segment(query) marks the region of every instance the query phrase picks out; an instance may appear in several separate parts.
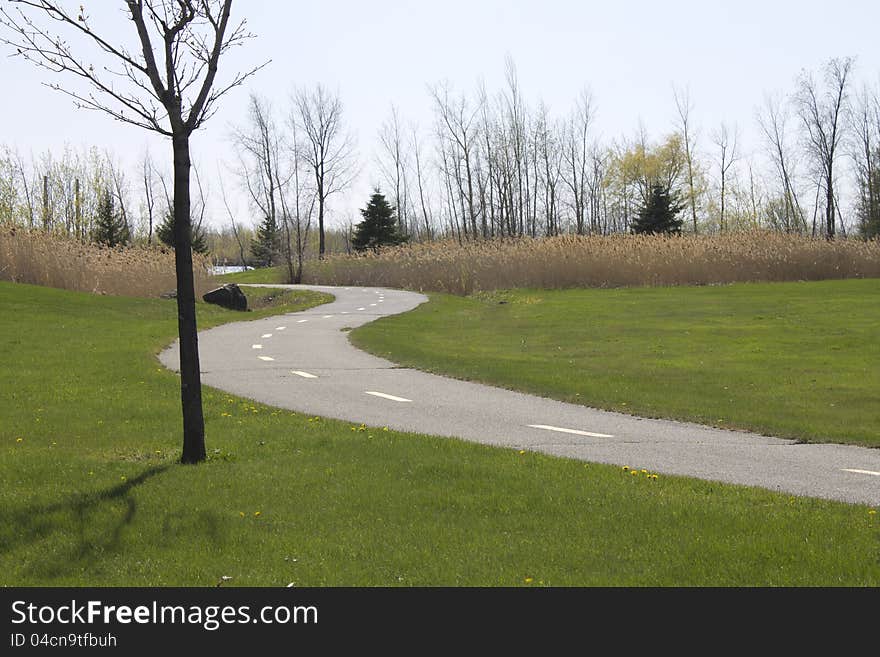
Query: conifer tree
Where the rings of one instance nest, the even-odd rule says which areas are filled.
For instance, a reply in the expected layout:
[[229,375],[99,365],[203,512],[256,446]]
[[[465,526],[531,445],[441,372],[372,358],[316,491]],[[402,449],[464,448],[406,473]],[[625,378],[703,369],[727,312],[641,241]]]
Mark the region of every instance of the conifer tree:
[[376,189],[371,197],[367,207],[360,211],[364,220],[357,224],[352,240],[352,246],[358,253],[370,249],[377,252],[382,246],[388,246],[400,244],[406,241],[406,237],[399,232],[395,210],[388,202],[380,190]]
[[[156,233],[160,241],[167,246],[174,248],[175,241],[174,230],[175,225],[173,212],[170,211],[165,214],[165,217],[161,225],[157,228]],[[193,252],[203,254],[208,252],[206,237],[205,233],[199,224],[191,223],[191,247]]]
[[106,189],[101,195],[97,210],[96,222],[93,235],[93,241],[111,247],[127,244],[130,238],[128,227],[123,218],[115,211],[112,194]]
[[684,204],[680,203],[676,195],[663,185],[655,182],[651,187],[651,192],[647,202],[639,211],[638,216],[633,223],[631,228],[633,233],[640,234],[680,234],[683,221],[676,216],[684,208]]
[[271,216],[267,216],[258,228],[255,237],[251,243],[251,252],[253,256],[255,264],[259,266],[269,267],[278,263],[281,252],[281,231],[275,219]]

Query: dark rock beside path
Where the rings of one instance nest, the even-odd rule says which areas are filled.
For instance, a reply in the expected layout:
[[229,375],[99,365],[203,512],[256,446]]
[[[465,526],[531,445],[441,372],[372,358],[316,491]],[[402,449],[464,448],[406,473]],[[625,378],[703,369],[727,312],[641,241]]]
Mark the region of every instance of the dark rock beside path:
[[247,298],[237,284],[231,283],[210,291],[203,296],[203,300],[207,303],[212,303],[232,310],[247,311]]

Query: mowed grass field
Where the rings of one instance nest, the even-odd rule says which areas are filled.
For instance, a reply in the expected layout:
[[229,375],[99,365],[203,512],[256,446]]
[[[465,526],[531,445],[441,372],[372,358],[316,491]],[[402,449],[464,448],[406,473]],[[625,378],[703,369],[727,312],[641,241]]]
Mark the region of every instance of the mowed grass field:
[[[175,304],[171,301],[99,296],[0,282],[0,586],[213,586],[226,576],[225,586],[461,586],[877,586],[880,582],[880,526],[875,509],[674,477],[651,478],[642,472],[566,460],[294,414],[205,388],[204,393],[209,462],[196,466],[179,466],[180,414],[178,378],[160,367],[154,355],[175,338]],[[241,319],[243,315],[199,304],[200,327]],[[304,295],[297,303],[301,309],[321,299]]]
[[470,380],[475,380],[567,401],[641,416],[670,418],[812,441],[832,441],[880,447],[880,279],[819,281],[814,282],[606,289],[530,290],[484,293],[466,297],[432,294],[430,302],[407,314],[386,318],[352,331],[354,344],[404,365]]

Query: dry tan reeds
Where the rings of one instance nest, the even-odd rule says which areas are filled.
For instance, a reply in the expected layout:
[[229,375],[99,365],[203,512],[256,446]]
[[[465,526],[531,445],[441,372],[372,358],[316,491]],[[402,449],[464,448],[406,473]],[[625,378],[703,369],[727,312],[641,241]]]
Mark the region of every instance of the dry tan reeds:
[[740,282],[809,280],[880,277],[880,242],[842,239],[830,241],[774,232],[754,231],[715,236],[647,236],[641,235],[569,236],[541,239],[493,240],[461,244],[451,241],[406,245],[363,256],[336,256],[312,263],[305,273],[307,282],[342,285],[371,285],[462,294],[488,290],[521,287],[547,288],[700,285]]
[[[168,249],[137,247],[114,249],[83,243],[65,236],[0,226],[0,280],[26,283],[101,294],[146,297],[154,297],[176,288],[174,253]],[[199,296],[214,286],[210,273],[210,262],[205,258],[194,254],[194,276],[196,292]]]

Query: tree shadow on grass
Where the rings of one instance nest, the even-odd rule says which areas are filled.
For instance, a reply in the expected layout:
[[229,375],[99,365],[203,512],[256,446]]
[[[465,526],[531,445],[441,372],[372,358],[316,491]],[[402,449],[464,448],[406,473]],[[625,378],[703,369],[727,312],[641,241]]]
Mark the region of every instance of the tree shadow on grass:
[[24,548],[29,549],[25,569],[40,580],[62,577],[76,571],[87,572],[105,555],[112,553],[119,547],[124,529],[132,523],[137,510],[137,504],[131,493],[137,487],[168,469],[168,465],[150,467],[138,475],[110,488],[83,494],[76,494],[56,503],[36,505],[20,509],[0,509],[0,551],[7,553]]

